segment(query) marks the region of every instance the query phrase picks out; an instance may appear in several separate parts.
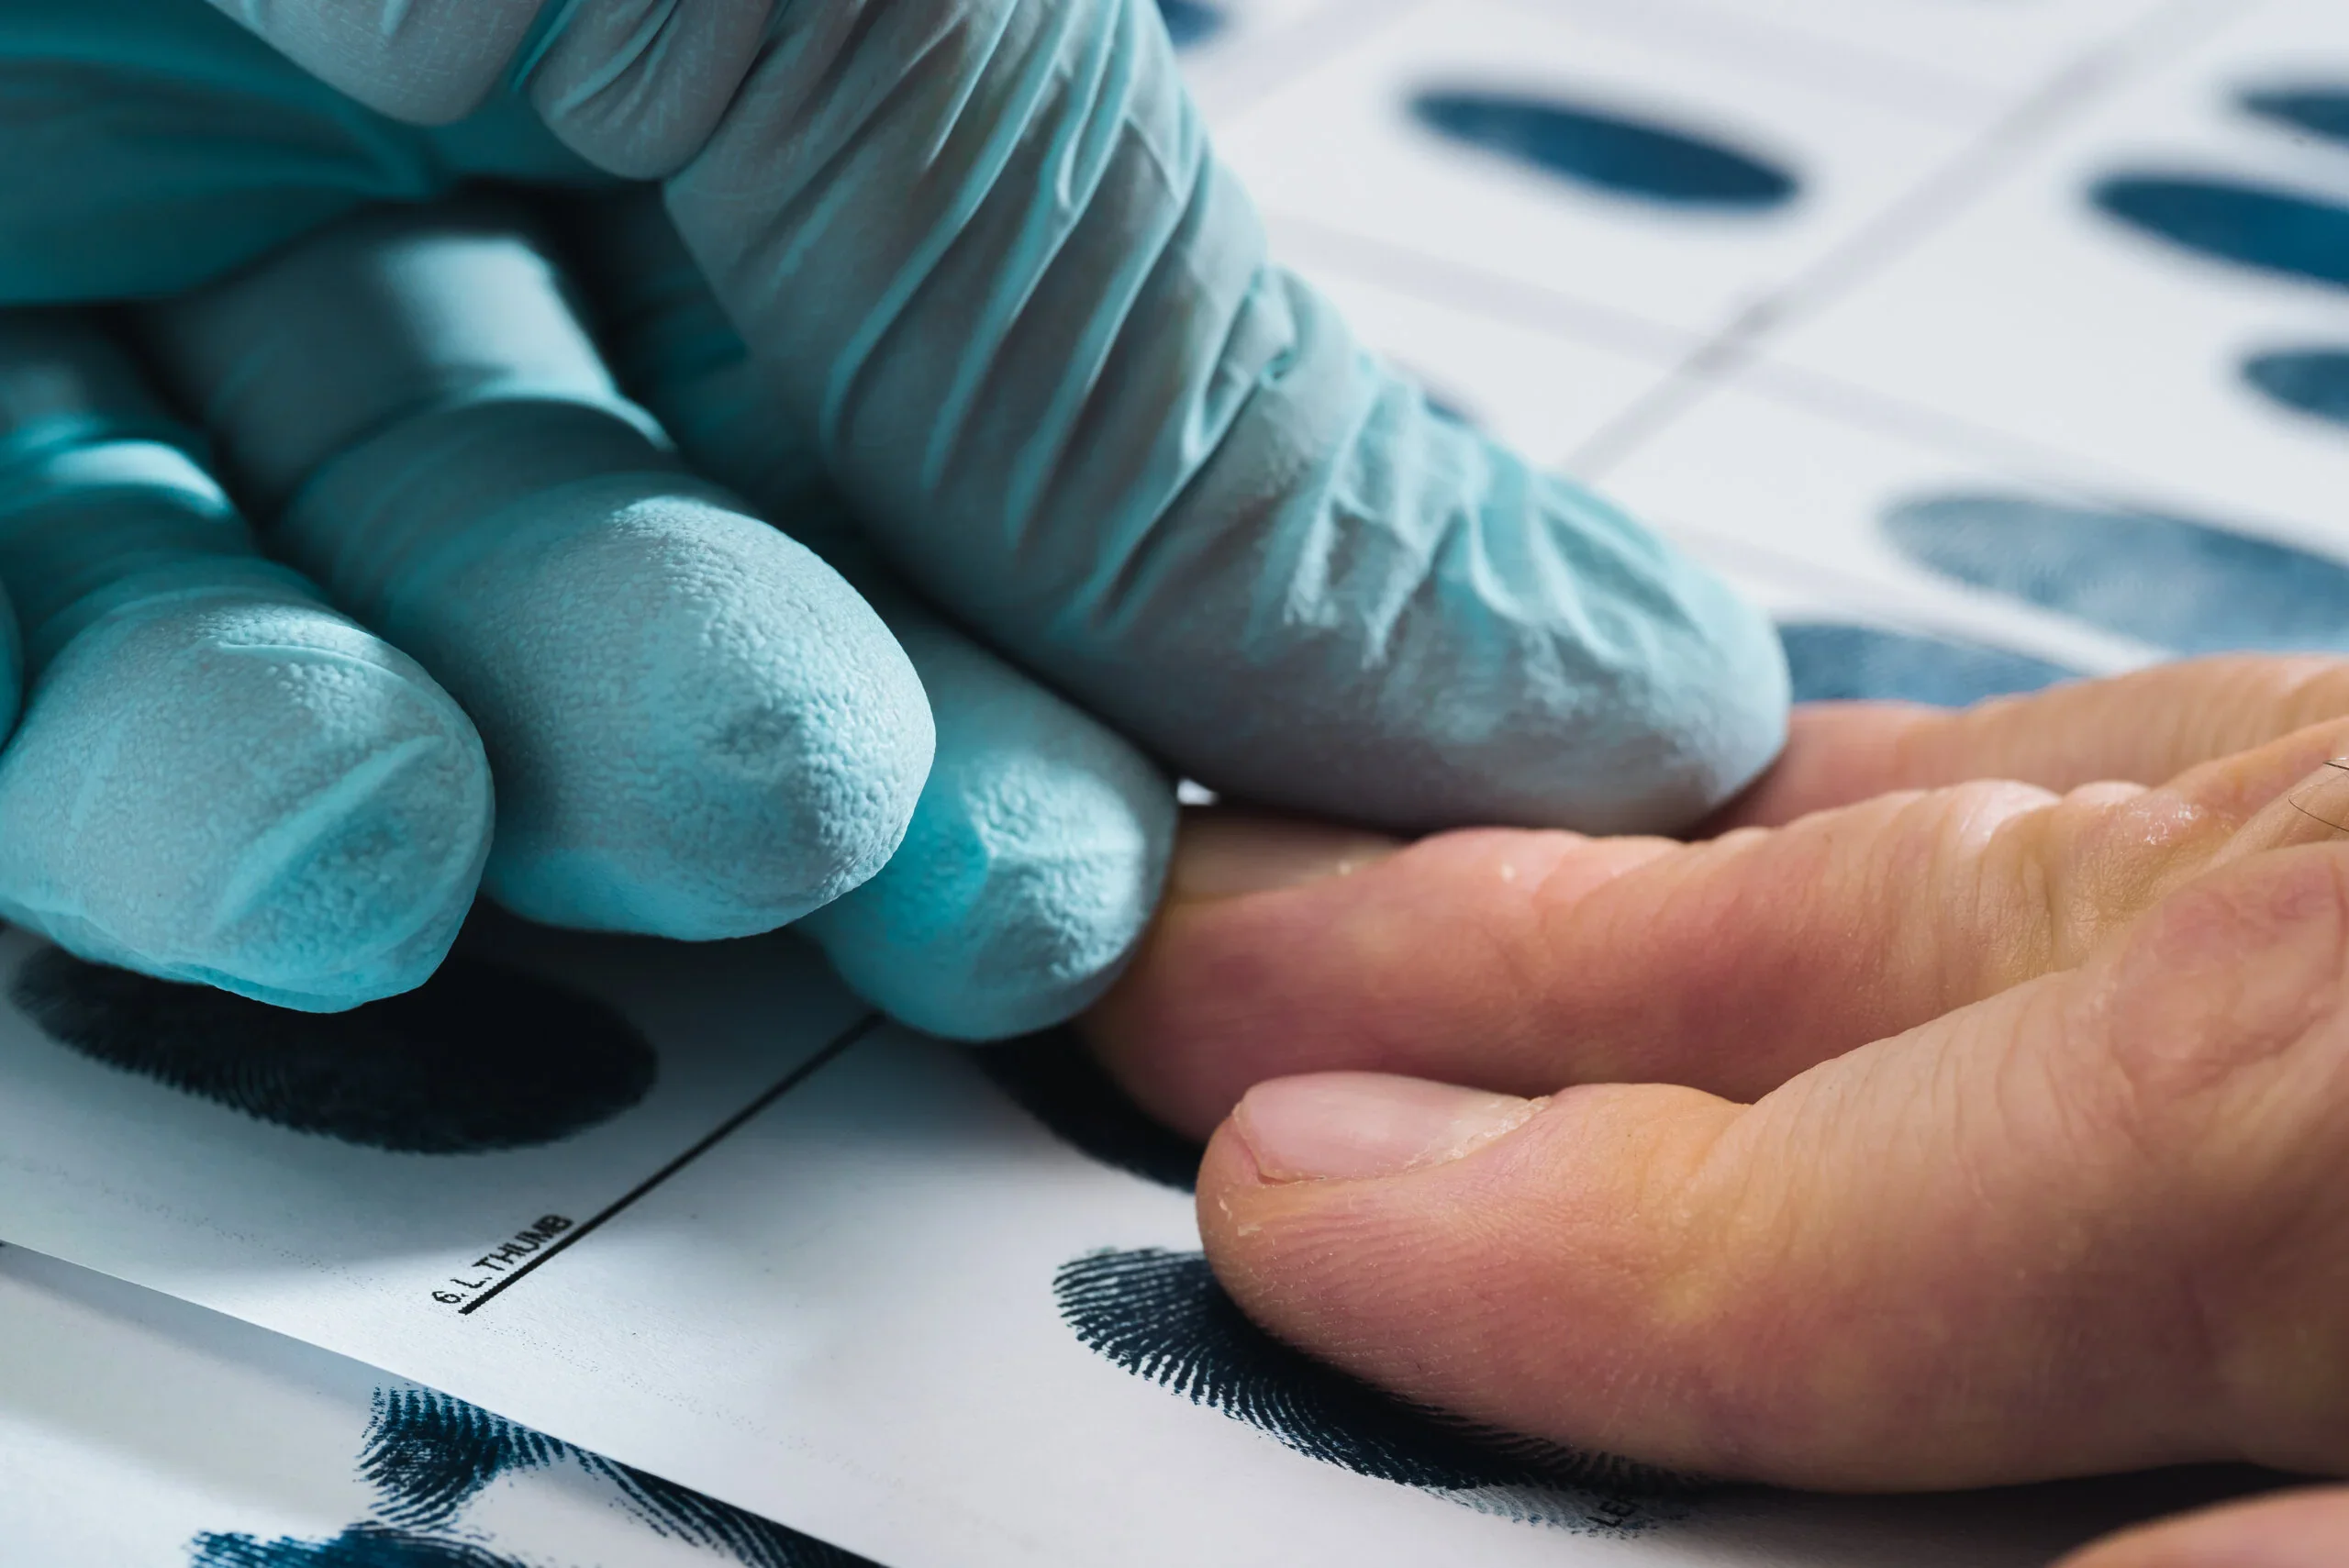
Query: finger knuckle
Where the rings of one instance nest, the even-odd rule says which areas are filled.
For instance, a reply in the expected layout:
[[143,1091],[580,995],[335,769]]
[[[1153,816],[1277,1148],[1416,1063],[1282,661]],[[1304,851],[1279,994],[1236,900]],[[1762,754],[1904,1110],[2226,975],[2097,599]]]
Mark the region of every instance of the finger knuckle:
[[2270,1109],[2311,1108],[2349,1097],[2349,1059],[2342,1050],[2343,978],[2349,970],[2349,856],[2330,848],[2277,854],[2204,879],[2168,897],[2139,927],[2108,978],[2107,1042],[2134,1121],[2156,1148],[2191,1153]]

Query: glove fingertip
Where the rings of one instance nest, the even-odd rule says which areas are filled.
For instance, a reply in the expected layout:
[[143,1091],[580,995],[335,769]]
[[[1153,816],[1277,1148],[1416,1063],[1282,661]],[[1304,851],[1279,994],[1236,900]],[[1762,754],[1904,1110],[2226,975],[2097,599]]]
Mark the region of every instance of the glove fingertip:
[[1112,984],[1153,915],[1172,847],[1177,808],[1170,782],[1132,747],[1066,703],[909,606],[892,603],[889,620],[931,694],[938,716],[938,755],[902,847],[874,879],[810,917],[807,925],[850,987],[905,1023],[940,1037],[973,1041],[1003,1040],[1063,1023],[1085,1009]]
[[434,619],[402,638],[441,670],[481,723],[501,783],[500,840],[486,874],[488,891],[514,912],[551,924],[705,941],[759,934],[796,920],[876,874],[902,840],[930,766],[935,733],[921,682],[880,620],[856,592],[812,553],[698,487],[657,473],[590,481],[540,495],[476,566],[429,584]]
[[432,973],[463,922],[487,851],[492,807],[487,762],[465,716],[411,661],[317,605],[201,599],[151,602],[92,626],[50,665],[0,769],[0,912],[85,957],[309,1011],[337,1011],[415,987]]

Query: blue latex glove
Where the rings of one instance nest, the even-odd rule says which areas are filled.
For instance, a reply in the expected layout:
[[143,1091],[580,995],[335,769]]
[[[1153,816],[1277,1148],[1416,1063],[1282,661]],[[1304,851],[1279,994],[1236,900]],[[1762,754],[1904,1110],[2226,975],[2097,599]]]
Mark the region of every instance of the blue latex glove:
[[[481,727],[499,787],[498,828],[484,884],[509,907],[556,923],[717,937],[770,929],[827,904],[809,925],[852,984],[901,1018],[941,1033],[985,1039],[1057,1022],[1097,995],[1148,919],[1172,835],[1172,785],[1130,746],[941,625],[867,566],[858,585],[885,610],[887,630],[832,572],[719,493],[680,473],[662,430],[615,389],[542,249],[518,214],[477,204],[347,219],[234,276],[142,311],[156,357],[219,437],[243,488],[282,516],[276,539],[340,599],[440,675]],[[734,339],[654,202],[599,208],[581,250],[602,258],[609,316],[659,412],[696,436],[687,454],[842,557],[855,549],[803,445],[772,439]],[[938,765],[929,770],[930,708],[901,666],[908,656],[940,716]],[[912,812],[907,851],[878,871]]]
[[630,388],[657,414],[696,467],[756,500],[768,517],[840,567],[878,611],[918,670],[937,717],[937,756],[903,847],[878,876],[812,915],[804,924],[852,986],[897,1017],[936,1034],[989,1040],[1030,1031],[1072,1017],[1106,990],[1151,917],[1173,840],[1176,807],[1171,782],[1131,744],[956,631],[889,578],[826,478],[812,440],[780,409],[650,191],[580,205],[573,215],[573,251],[594,282],[607,321],[607,343]]
[[342,1006],[429,973],[457,932],[488,847],[492,788],[481,746],[467,717],[414,662],[336,613],[293,571],[258,557],[241,517],[194,457],[194,435],[162,412],[123,352],[92,326],[67,316],[0,312],[0,575],[21,611],[34,689],[21,728],[0,758],[0,912],[88,955],[302,1007]]
[[897,847],[931,760],[931,718],[918,678],[890,633],[839,573],[680,464],[658,425],[616,389],[542,253],[510,215],[462,209],[375,210],[306,239],[233,277],[144,310],[146,336],[175,387],[217,436],[240,490],[277,519],[273,541],[345,607],[432,671],[480,728],[499,795],[484,887],[517,913],[554,924],[704,940],[752,935],[793,921],[874,875]]
[[[1316,295],[1266,262],[1253,215],[1208,156],[1153,10],[1128,0],[918,0],[672,6],[519,0],[282,0],[254,18],[290,54],[379,108],[416,119],[472,117],[430,132],[361,112],[182,0],[85,0],[70,8],[0,6],[0,109],[28,178],[0,186],[0,298],[47,299],[182,290],[369,201],[432,195],[469,172],[576,182],[586,167],[661,179],[685,240],[754,350],[779,439],[803,428],[881,551],[964,621],[1184,769],[1237,794],[1407,829],[1482,818],[1618,830],[1685,823],[1744,783],[1775,751],[1784,715],[1784,666],[1761,620],[1601,504],[1442,417],[1363,353]],[[554,139],[499,85],[515,74]]]

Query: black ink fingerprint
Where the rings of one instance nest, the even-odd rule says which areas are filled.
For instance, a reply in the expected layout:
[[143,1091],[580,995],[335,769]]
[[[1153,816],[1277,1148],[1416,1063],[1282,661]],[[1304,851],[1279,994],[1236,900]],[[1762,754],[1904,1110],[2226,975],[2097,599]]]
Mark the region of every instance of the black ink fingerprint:
[[206,1533],[193,1542],[190,1568],[527,1568],[521,1562],[464,1542],[429,1540],[364,1523],[351,1528],[328,1540],[306,1540],[292,1538],[261,1539],[242,1533]]
[[2106,214],[2136,229],[2198,254],[2267,273],[2349,289],[2349,209],[2332,200],[2305,193],[2192,175],[2127,174],[2099,181],[2091,194],[2094,204]]
[[2328,85],[2297,85],[2250,90],[2241,95],[2238,101],[2244,110],[2285,128],[2332,141],[2349,143],[2349,87]]
[[1791,623],[1779,627],[1797,702],[1886,699],[1961,708],[1996,696],[2037,690],[2078,673],[2031,656],[1985,645],[1852,624]]
[[1416,95],[1410,106],[1415,117],[1438,133],[1577,183],[1609,194],[1664,206],[1753,212],[1780,207],[1795,198],[1801,184],[1791,170],[1706,135],[1619,113],[1542,98],[1470,90],[1431,90]]
[[658,1062],[650,1042],[619,1014],[585,995],[501,966],[458,957],[417,991],[336,1015],[286,1011],[207,987],[174,984],[86,962],[56,949],[28,958],[14,977],[11,996],[51,1038],[101,1062],[286,1128],[384,1151],[437,1154],[478,1152],[548,1143],[596,1125],[640,1102],[653,1084]]
[[2243,378],[2257,391],[2277,404],[2301,414],[2334,424],[2349,426],[2349,349],[2308,349],[2270,351],[2252,357],[2243,366]]
[[1889,542],[1918,564],[1959,583],[2034,605],[2176,653],[2198,654],[2232,651],[2349,651],[2349,563],[2180,517],[2052,503],[2011,495],[1959,494],[1911,501],[1891,509],[1883,522]]
[[869,1561],[690,1489],[603,1458],[428,1388],[404,1387],[377,1390],[374,1416],[359,1458],[359,1473],[376,1489],[378,1519],[409,1534],[450,1526],[475,1496],[502,1475],[567,1465],[611,1485],[627,1511],[648,1531],[732,1560],[747,1568],[875,1568]]
[[1227,17],[1220,8],[1203,0],[1158,0],[1158,6],[1171,39],[1178,50],[1191,47],[1214,36],[1226,25]]
[[1203,1149],[1153,1121],[1132,1102],[1067,1029],[1057,1029],[1022,1039],[973,1049],[971,1059],[1004,1093],[1057,1137],[1094,1159],[1154,1183],[1186,1192],[1194,1190]]
[[1202,1254],[1150,1250],[1095,1252],[1062,1266],[1054,1281],[1060,1312],[1083,1343],[1130,1373],[1250,1425],[1303,1455],[1374,1478],[1423,1489],[1486,1513],[1584,1532],[1628,1536],[1686,1515],[1691,1482],[1642,1465],[1488,1431],[1403,1404],[1275,1340],[1247,1319],[1217,1284]]

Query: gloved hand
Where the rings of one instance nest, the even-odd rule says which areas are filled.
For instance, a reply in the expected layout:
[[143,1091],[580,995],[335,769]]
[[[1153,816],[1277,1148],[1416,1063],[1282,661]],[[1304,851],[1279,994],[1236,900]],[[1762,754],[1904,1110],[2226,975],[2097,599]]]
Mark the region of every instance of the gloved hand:
[[[1742,785],[1775,752],[1783,725],[1784,666],[1760,618],[1600,503],[1445,418],[1361,350],[1318,295],[1266,262],[1253,214],[1208,154],[1154,11],[1131,0],[846,0],[645,6],[605,1],[395,0],[256,7],[248,19],[296,61],[422,131],[362,110],[184,0],[0,6],[0,107],[20,171],[0,188],[0,299],[32,303],[182,293],[370,202],[433,196],[470,174],[582,183],[593,171],[659,180],[687,249],[752,350],[733,451],[803,431],[877,552],[968,626],[1183,770],[1232,793],[1406,830],[1476,818],[1629,830],[1687,822]],[[360,373],[300,420],[228,433],[244,484],[286,512],[285,544],[351,608],[414,645],[490,735],[527,733],[582,766],[611,752],[600,713],[561,704],[620,651],[576,629],[561,681],[506,662],[567,612],[552,599],[516,606],[542,583],[498,511],[546,516],[531,487],[648,472],[608,406],[551,466],[477,494],[484,471],[436,459],[470,393],[429,352],[421,389],[373,393]],[[885,694],[903,689],[817,562],[795,555],[787,577],[828,606],[778,633],[809,654],[844,638],[835,667],[804,676],[770,662],[777,713],[848,734],[827,773],[813,738],[796,754],[813,778],[870,783],[806,795],[843,886],[902,828],[920,740]],[[649,767],[637,815],[597,819],[594,875],[548,851],[536,883],[500,848],[491,884],[543,917],[663,930],[676,887],[635,834],[696,800],[696,779]],[[153,324],[167,358],[225,427],[239,427],[240,332],[262,332],[273,291],[228,283],[245,303],[166,307]],[[1163,839],[1130,812],[1133,758],[1088,738],[1076,767],[1133,857]],[[924,951],[918,918],[959,906],[918,889],[829,917],[836,955],[880,933]],[[380,951],[384,934],[358,906],[311,910],[317,952]],[[653,489],[707,520],[733,514],[672,468]],[[410,484],[396,528],[370,517],[372,471]],[[657,605],[631,622],[665,658],[685,613]],[[636,903],[610,895],[615,862],[657,867]],[[497,763],[501,790],[550,801],[562,791]],[[113,762],[94,756],[73,787],[105,795]],[[404,449],[369,418],[435,427]],[[966,702],[971,728],[1001,743],[1000,715]],[[1013,706],[1056,727],[1068,709],[1023,695]],[[414,978],[390,963],[342,1000]],[[244,986],[235,951],[211,975]],[[26,735],[52,700],[43,674]],[[777,918],[791,899],[739,900]]]

